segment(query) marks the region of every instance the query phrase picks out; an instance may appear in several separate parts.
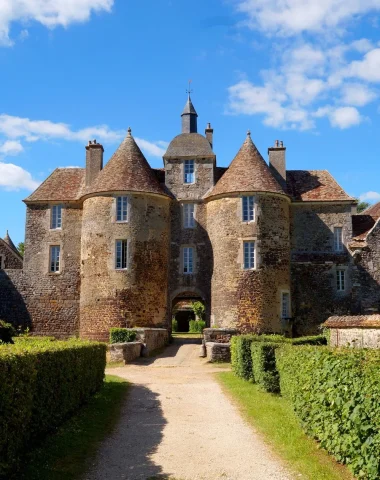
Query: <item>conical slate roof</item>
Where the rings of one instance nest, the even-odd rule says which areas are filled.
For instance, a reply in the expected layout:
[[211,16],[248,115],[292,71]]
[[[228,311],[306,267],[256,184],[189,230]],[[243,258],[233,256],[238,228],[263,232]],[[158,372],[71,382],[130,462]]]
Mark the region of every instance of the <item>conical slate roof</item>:
[[190,95],[189,95],[183,111],[181,115],[192,114],[198,116],[194,106],[193,105]]
[[207,194],[205,198],[209,198],[215,196],[229,193],[248,192],[272,192],[282,194],[286,194],[270,171],[268,166],[252,141],[250,135],[249,131],[246,139],[239,151],[227,170],[217,183],[210,193]]
[[19,255],[20,255],[16,247],[10,237],[9,234],[8,229],[4,238],[5,239],[3,239],[6,244],[16,253]]
[[144,156],[131,134],[131,130],[128,128],[128,133],[124,140],[104,168],[98,175],[92,184],[86,190],[86,195],[93,193],[121,191],[131,191],[151,193],[168,196],[160,185],[159,181]]

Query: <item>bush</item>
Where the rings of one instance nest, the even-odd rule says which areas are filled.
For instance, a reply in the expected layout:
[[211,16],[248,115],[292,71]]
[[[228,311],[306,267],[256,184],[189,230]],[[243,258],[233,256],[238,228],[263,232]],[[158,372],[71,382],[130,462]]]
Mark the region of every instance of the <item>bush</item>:
[[0,344],[2,343],[6,344],[10,343],[11,345],[13,342],[12,337],[16,336],[16,331],[12,325],[3,321],[4,320],[0,320]]
[[189,325],[189,332],[192,333],[202,333],[204,328],[206,328],[206,324],[205,321],[199,320],[190,320]]
[[302,346],[295,348],[287,347],[276,350],[276,361],[280,376],[281,393],[290,400],[296,413],[299,417],[306,432],[319,441],[321,445],[341,463],[346,463],[357,478],[374,480],[380,478],[380,374],[380,352],[376,350],[336,349]]
[[110,342],[111,344],[118,343],[124,343],[131,342],[135,341],[137,335],[136,331],[125,328],[111,328],[110,331]]
[[326,336],[322,335],[317,335],[319,336],[308,336],[297,338],[290,339],[290,343],[293,345],[318,345],[322,346],[323,345],[327,345],[327,340]]
[[254,382],[258,384],[265,391],[273,393],[277,393],[280,391],[279,384],[279,375],[276,367],[275,352],[277,348],[282,345],[280,343],[252,342],[251,345],[252,371]]
[[178,322],[174,317],[172,320],[172,332],[178,332]]
[[35,442],[54,429],[72,414],[96,392],[102,387],[106,360],[106,344],[83,342],[78,340],[49,342],[35,340],[35,342],[3,346],[0,350],[0,477],[7,478],[7,474],[16,469],[20,455]]

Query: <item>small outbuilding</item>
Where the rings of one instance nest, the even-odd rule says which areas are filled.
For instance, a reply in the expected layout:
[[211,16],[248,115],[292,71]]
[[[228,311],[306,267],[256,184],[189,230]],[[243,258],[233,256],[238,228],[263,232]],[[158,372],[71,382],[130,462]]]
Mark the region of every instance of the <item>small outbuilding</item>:
[[370,314],[366,315],[346,316],[332,316],[322,325],[330,331],[330,346],[339,347],[349,346],[359,348],[380,348],[380,314]]

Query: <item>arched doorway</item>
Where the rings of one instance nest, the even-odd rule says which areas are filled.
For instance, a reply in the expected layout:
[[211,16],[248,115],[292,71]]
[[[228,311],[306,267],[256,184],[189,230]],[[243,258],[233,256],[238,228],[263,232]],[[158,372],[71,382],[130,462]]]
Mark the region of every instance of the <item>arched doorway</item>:
[[201,295],[196,292],[190,291],[179,292],[173,299],[172,302],[172,316],[177,322],[178,327],[177,328],[178,332],[183,333],[189,332],[189,322],[196,319],[192,306],[193,302],[198,301],[205,302]]

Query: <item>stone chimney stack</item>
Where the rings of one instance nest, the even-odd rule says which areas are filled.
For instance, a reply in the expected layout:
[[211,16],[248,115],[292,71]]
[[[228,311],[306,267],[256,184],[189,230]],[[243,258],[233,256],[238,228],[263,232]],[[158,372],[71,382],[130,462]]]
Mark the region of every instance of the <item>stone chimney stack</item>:
[[92,183],[99,173],[103,168],[103,157],[104,149],[102,145],[93,140],[94,141],[89,141],[88,145],[84,148],[86,148],[86,186],[88,186]]
[[283,189],[287,188],[286,187],[286,164],[285,155],[286,149],[283,145],[283,141],[275,140],[275,146],[268,148],[269,162],[270,169],[272,173],[276,179]]
[[211,149],[213,149],[213,128],[211,128],[211,124],[209,122],[205,130],[205,135],[211,146]]

